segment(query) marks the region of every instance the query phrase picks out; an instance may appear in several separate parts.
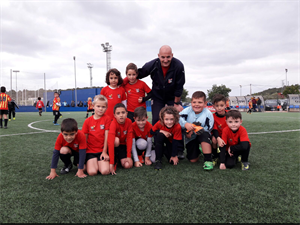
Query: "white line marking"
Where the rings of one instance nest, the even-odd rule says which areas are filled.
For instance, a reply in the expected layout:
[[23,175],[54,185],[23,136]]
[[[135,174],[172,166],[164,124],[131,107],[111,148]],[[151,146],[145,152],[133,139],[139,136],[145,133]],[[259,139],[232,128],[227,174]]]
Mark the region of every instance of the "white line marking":
[[39,122],[48,121],[50,120],[43,120],[41,121],[36,121],[29,124],[28,125],[29,128],[42,131],[45,132],[60,132],[60,130],[47,130],[33,127],[32,124]]
[[262,132],[248,133],[249,135],[252,134],[262,134],[277,133],[292,132],[300,131],[300,129],[295,129],[297,130],[288,130],[276,131]]

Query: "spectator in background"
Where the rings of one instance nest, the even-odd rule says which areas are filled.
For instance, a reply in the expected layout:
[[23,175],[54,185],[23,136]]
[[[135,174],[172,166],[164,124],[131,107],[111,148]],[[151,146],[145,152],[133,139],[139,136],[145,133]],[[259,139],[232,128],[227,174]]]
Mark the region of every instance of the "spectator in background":
[[255,98],[256,97],[252,97],[252,100],[253,112],[256,112],[257,110],[257,102]]
[[262,103],[260,98],[258,96],[257,101],[257,103],[258,111],[261,112],[261,103]]
[[71,103],[71,107],[75,107],[75,103],[72,99]]

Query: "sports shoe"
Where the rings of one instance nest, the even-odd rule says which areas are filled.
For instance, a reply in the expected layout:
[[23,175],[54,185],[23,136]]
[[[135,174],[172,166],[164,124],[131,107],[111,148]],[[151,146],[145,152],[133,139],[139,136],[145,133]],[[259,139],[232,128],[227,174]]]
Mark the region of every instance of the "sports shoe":
[[15,120],[15,118],[12,119]]
[[8,120],[11,121],[11,119]]
[[1,129],[3,127],[1,126],[0,126]]
[[7,126],[4,126],[4,129],[7,129]]
[[162,168],[162,162],[160,160],[156,160],[154,169],[157,170],[161,170]]
[[242,170],[249,170],[250,169],[249,166],[250,163],[248,162],[241,162],[241,166]]
[[218,158],[214,158],[213,160],[212,158],[213,166],[216,166],[218,162]]
[[239,155],[238,158],[238,162],[241,162],[241,155]]
[[177,158],[181,160],[185,158],[184,154],[182,153],[184,152],[179,151],[177,156],[179,157]]
[[65,166],[61,169],[60,173],[62,174],[66,174],[69,173],[73,166],[72,167],[72,163],[71,162],[68,166],[64,165]]
[[59,118],[62,118],[63,116],[61,114]]
[[212,170],[213,168],[213,162],[207,161],[205,161],[203,166],[204,170]]
[[59,125],[61,124],[55,123],[53,124],[55,125]]

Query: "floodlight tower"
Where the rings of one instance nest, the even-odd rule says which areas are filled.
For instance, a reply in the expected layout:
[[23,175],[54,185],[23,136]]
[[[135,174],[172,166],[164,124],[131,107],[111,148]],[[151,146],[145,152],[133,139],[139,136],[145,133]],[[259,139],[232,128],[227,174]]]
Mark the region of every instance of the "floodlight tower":
[[109,42],[104,43],[106,44],[101,44],[101,45],[103,48],[103,52],[106,52],[107,70],[108,71],[111,67],[111,57],[112,45],[109,45]]
[[18,99],[17,86],[17,73],[20,72],[19,70],[13,70],[15,71],[12,71],[16,73],[16,99],[18,105]]
[[92,87],[92,71],[93,65],[91,63],[87,63],[87,65],[90,70],[90,87]]

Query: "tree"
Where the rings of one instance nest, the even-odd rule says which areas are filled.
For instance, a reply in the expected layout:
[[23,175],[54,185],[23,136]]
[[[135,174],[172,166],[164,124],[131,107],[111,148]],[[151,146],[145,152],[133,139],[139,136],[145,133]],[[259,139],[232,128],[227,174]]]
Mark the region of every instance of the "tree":
[[208,91],[208,99],[212,100],[215,94],[222,94],[226,97],[229,97],[229,93],[231,92],[231,89],[226,87],[227,86],[223,85],[217,86],[215,83],[212,87],[212,89],[206,91]]
[[287,86],[283,92],[283,96],[284,95],[287,97],[288,94],[298,94],[300,93],[299,90],[300,86],[297,84],[295,85]]
[[181,96],[181,100],[182,102],[186,102],[187,101],[188,91],[187,90],[183,88],[183,91]]

